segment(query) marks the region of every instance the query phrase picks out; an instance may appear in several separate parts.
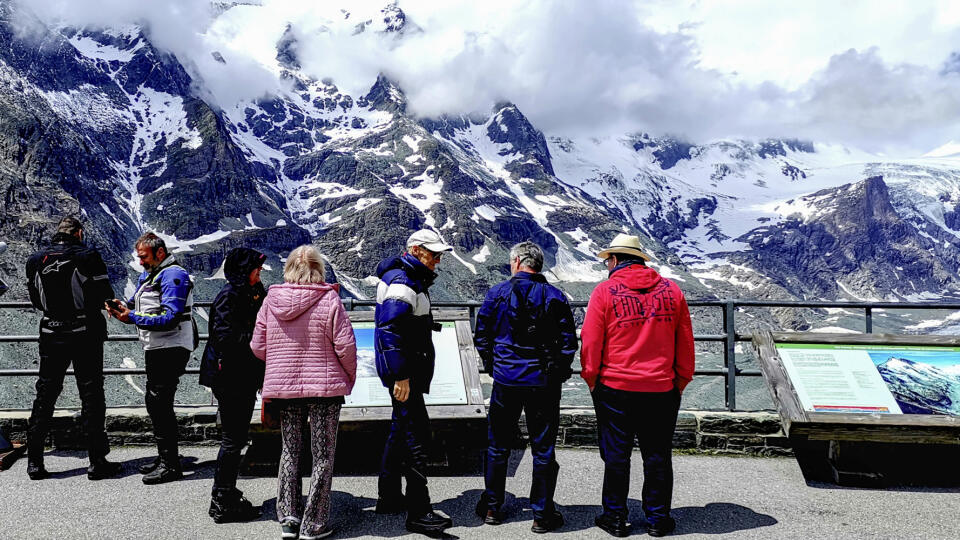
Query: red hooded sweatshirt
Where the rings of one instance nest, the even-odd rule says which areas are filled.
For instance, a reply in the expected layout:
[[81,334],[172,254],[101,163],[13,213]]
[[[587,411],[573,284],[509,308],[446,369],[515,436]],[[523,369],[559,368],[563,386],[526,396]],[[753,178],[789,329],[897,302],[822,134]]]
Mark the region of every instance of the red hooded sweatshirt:
[[616,269],[608,280],[600,283],[591,295],[582,329],[581,375],[592,391],[597,381],[611,388],[639,392],[665,392],[677,387],[681,392],[693,377],[695,359],[693,334],[689,311],[684,295],[677,285],[661,276],[652,268],[637,264]]

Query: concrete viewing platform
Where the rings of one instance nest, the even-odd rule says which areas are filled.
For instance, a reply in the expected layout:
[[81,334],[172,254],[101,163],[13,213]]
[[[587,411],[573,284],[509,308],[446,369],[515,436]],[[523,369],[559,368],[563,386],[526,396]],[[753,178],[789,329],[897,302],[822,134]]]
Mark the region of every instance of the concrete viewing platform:
[[[674,516],[679,524],[675,535],[684,538],[754,538],[758,539],[869,538],[960,538],[960,489],[928,488],[855,489],[805,483],[797,463],[791,458],[768,458],[708,455],[676,455],[674,462],[675,471]],[[117,538],[212,538],[279,538],[279,527],[275,520],[276,477],[241,477],[238,486],[255,505],[263,505],[263,517],[251,523],[217,525],[206,515],[217,448],[207,447],[181,447],[186,467],[184,480],[157,486],[144,486],[135,468],[152,457],[153,449],[145,447],[116,447],[109,457],[125,464],[120,478],[94,482],[87,480],[85,452],[49,450],[44,461],[54,477],[40,482],[27,479],[25,458],[0,474],[0,538]],[[556,498],[567,524],[557,532],[542,536],[530,532],[532,517],[527,504],[531,463],[529,451],[515,450],[511,458],[507,485],[506,522],[499,526],[485,526],[472,512],[484,484],[480,472],[438,474],[430,478],[430,492],[436,508],[452,517],[454,524],[446,538],[613,538],[592,525],[594,516],[599,512],[602,464],[596,449],[559,449],[558,458],[561,468]],[[375,514],[376,486],[375,463],[368,471],[335,475],[333,483],[332,518],[336,531],[331,538],[424,537],[407,533],[400,515],[383,516]],[[631,474],[631,536],[645,536],[639,499],[642,480],[641,456],[635,452]]]

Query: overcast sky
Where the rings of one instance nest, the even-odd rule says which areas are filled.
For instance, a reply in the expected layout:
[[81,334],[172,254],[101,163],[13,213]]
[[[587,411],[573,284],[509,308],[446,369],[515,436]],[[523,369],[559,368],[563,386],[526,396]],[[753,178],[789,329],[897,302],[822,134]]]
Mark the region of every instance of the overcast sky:
[[[384,2],[343,2],[350,19],[333,2],[262,0],[262,5],[236,7],[214,18],[206,0],[22,0],[47,21],[58,19],[73,24],[120,24],[138,22],[148,26],[152,41],[177,55],[221,107],[278,89],[274,43],[291,24],[305,71],[318,78],[329,77],[344,90],[363,95],[381,71],[397,81],[407,94],[412,112],[427,116],[487,110],[495,100],[513,100],[538,128],[550,135],[615,134],[641,130],[655,135],[674,134],[698,142],[727,137],[799,137],[901,155],[921,154],[960,136],[960,72],[945,68],[952,52],[960,48],[960,3],[948,1],[824,1],[784,2],[768,0],[655,1],[593,0],[462,1],[400,0],[399,5],[420,30],[398,37],[370,32],[353,35],[354,24],[376,15]],[[211,60],[214,49],[224,54],[226,66]]]

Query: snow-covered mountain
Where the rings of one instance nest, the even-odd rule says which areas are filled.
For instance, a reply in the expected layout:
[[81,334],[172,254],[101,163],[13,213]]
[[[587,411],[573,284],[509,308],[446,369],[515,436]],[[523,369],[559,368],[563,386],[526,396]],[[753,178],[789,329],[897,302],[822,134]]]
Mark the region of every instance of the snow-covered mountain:
[[902,411],[907,414],[943,414],[960,416],[960,373],[957,366],[942,368],[926,363],[902,358],[892,357],[876,367],[900,406]]
[[[960,290],[960,159],[947,150],[915,159],[888,159],[841,147],[796,140],[722,140],[698,145],[673,137],[635,132],[598,137],[540,132],[511,102],[495,104],[489,113],[426,119],[409,114],[403,89],[381,75],[364,95],[348,95],[329,80],[309,77],[301,68],[298,28],[292,25],[264,59],[283,84],[276,94],[218,110],[205,100],[202,77],[191,77],[175,56],[155,48],[142,28],[41,28],[28,34],[18,32],[14,21],[30,17],[7,0],[0,0],[0,185],[0,232],[13,248],[2,269],[9,275],[22,275],[22,269],[8,261],[25,259],[61,213],[81,209],[91,223],[94,240],[107,251],[111,272],[120,289],[132,274],[130,244],[142,230],[158,230],[199,278],[215,277],[226,249],[243,244],[268,252],[275,272],[290,248],[309,241],[319,246],[344,286],[359,298],[371,295],[377,280],[371,275],[380,257],[399,252],[408,233],[423,226],[434,228],[457,249],[443,265],[435,297],[474,299],[507,274],[506,252],[513,243],[531,238],[547,250],[548,276],[579,300],[606,274],[593,255],[620,231],[639,235],[655,259],[652,264],[695,297],[914,299],[954,298]],[[342,19],[355,33],[382,32],[400,39],[417,28],[394,3],[382,9]],[[220,2],[221,17],[258,7]],[[201,296],[209,296],[220,283],[201,279]],[[217,53],[215,59],[229,67],[232,59]],[[804,328],[804,320],[791,320],[790,326]]]

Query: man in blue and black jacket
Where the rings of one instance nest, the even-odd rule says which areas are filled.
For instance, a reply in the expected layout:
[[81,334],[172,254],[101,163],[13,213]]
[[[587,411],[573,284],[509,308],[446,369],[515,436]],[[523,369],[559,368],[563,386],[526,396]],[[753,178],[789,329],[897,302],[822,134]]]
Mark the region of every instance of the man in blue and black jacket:
[[107,304],[108,312],[119,321],[136,325],[144,353],[146,376],[145,404],[152,423],[159,454],[153,462],[141,467],[143,484],[158,484],[182,478],[182,469],[178,452],[178,426],[174,406],[175,396],[180,377],[184,372],[192,351],[197,345],[196,328],[192,319],[193,297],[193,284],[188,273],[168,251],[164,241],[154,233],[146,232],[135,243],[137,257],[144,269],[138,280],[137,288],[132,297],[126,302],[115,299]]
[[[444,252],[453,250],[434,231],[423,229],[412,234],[407,241],[407,252],[384,260],[377,267],[378,283],[374,341],[376,368],[383,385],[390,391],[393,410],[391,426],[383,454],[378,487],[379,495],[376,513],[398,513],[404,509],[407,513],[406,528],[413,532],[435,535],[452,526],[449,518],[433,512],[427,488],[426,475],[426,448],[430,435],[429,421],[423,395],[429,392],[434,370],[435,353],[432,340],[432,331],[437,329],[432,317],[428,289],[438,275],[434,271]],[[407,479],[406,497],[401,494],[401,475]]]
[[574,317],[564,293],[548,283],[542,274],[543,251],[531,241],[514,245],[510,252],[511,278],[492,287],[478,312],[474,343],[487,371],[494,380],[488,416],[488,446],[485,471],[485,491],[477,505],[477,513],[489,525],[501,524],[503,517],[500,510],[504,500],[507,461],[521,412],[525,410],[533,459],[533,477],[529,499],[534,516],[532,531],[536,533],[550,532],[563,525],[562,515],[556,510],[553,499],[559,468],[555,458],[555,445],[558,429],[561,386],[571,375],[571,364],[578,347]]

